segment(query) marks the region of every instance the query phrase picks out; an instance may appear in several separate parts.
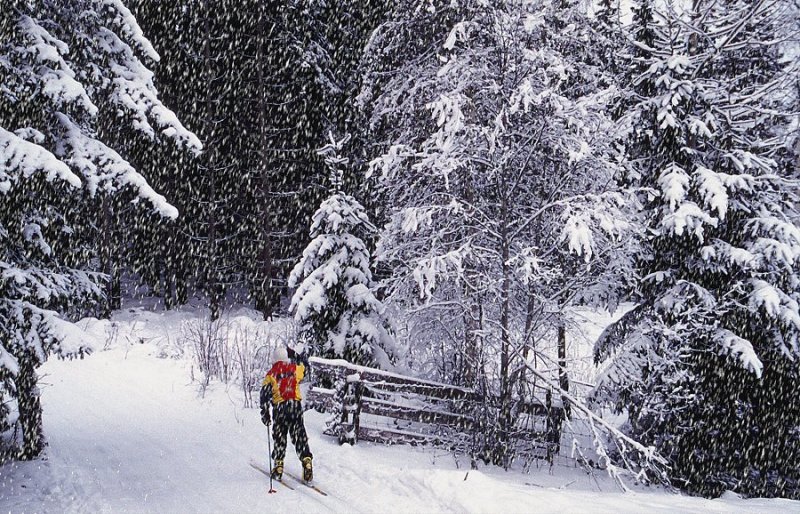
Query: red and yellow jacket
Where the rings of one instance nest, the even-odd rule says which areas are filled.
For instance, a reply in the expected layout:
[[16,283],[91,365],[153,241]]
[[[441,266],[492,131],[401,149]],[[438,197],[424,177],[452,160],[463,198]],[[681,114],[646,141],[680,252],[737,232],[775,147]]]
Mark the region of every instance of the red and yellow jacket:
[[305,372],[305,368],[303,364],[297,364],[281,361],[277,361],[267,373],[262,384],[264,388],[270,388],[272,393],[272,403],[276,405],[288,400],[301,400],[301,393],[298,384],[303,379]]

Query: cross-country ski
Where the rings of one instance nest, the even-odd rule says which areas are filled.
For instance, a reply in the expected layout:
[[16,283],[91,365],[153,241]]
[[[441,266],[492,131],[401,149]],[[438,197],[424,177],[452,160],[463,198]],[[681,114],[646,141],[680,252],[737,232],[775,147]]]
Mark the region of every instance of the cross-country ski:
[[[249,465],[264,475],[269,478],[273,478],[270,472],[258,464],[250,460]],[[277,483],[291,490],[295,489],[294,487],[286,483],[282,480],[278,479],[275,479],[269,483]]]
[[328,496],[328,494],[317,486],[315,483],[307,481],[289,472],[284,471],[284,475],[288,476],[297,482],[311,489],[324,496]]

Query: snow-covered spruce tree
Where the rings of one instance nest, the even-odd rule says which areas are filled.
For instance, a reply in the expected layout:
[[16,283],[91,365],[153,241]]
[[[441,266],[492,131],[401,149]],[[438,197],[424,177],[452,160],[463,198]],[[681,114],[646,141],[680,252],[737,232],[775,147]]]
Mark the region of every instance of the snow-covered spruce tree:
[[366,51],[364,87],[358,101],[368,115],[369,127],[383,154],[371,163],[382,203],[387,206],[389,220],[380,237],[377,258],[388,270],[388,299],[412,315],[407,321],[417,365],[434,364],[425,370],[437,378],[483,389],[495,412],[493,446],[487,449],[489,459],[507,466],[516,411],[532,400],[533,380],[525,369],[540,356],[556,360],[554,342],[567,308],[581,300],[613,305],[631,263],[625,256],[627,224],[624,209],[629,203],[613,183],[616,155],[612,144],[614,128],[605,111],[614,94],[595,32],[586,16],[575,3],[459,2],[401,1],[392,18],[375,32]]
[[672,5],[658,11],[645,1],[635,13],[636,41],[634,66],[641,71],[632,85],[640,101],[630,113],[628,147],[640,184],[652,190],[642,213],[648,226],[647,251],[639,258],[641,304],[604,333],[596,347],[596,358],[608,364],[596,395],[628,413],[631,435],[655,447],[670,460],[675,484],[699,494],[716,495],[728,488],[749,495],[800,497],[800,274],[800,231],[792,211],[798,200],[798,182],[791,180],[776,159],[787,154],[787,127],[794,122],[785,104],[797,82],[798,62],[784,57],[786,35],[797,34],[796,17],[788,15],[790,2],[769,3],[744,1],[705,4],[697,1],[685,12]]
[[101,296],[104,276],[93,271],[91,260],[96,254],[83,240],[76,244],[76,234],[93,213],[86,211],[87,197],[132,193],[152,204],[163,216],[174,217],[177,213],[118,152],[98,136],[98,120],[104,116],[117,120],[120,130],[133,129],[152,138],[164,135],[199,151],[199,142],[157,98],[151,75],[138,56],[157,61],[157,57],[125,6],[117,0],[45,2],[47,1],[3,1],[0,11],[0,242],[0,429],[18,426],[22,435],[21,449],[15,450],[7,432],[0,434],[2,451],[27,460],[39,454],[44,446],[36,369],[51,353],[67,356],[82,355],[86,350],[66,316],[79,313]]
[[390,368],[396,353],[393,335],[382,304],[373,294],[374,284],[370,268],[371,258],[366,242],[376,231],[359,201],[341,191],[343,173],[341,167],[347,164],[347,159],[340,156],[341,147],[350,137],[337,141],[331,136],[331,142],[320,150],[329,167],[336,192],[322,203],[313,216],[310,234],[312,239],[290,276],[288,286],[296,289],[291,302],[291,309],[300,326],[301,336],[313,349],[314,354],[331,358],[345,358],[348,362]]

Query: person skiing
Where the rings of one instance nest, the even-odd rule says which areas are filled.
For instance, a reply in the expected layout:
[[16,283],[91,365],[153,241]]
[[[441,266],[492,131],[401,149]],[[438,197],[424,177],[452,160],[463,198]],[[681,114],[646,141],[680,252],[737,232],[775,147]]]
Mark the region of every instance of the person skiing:
[[313,480],[312,457],[304,424],[299,385],[305,374],[307,362],[303,354],[298,354],[283,346],[278,346],[273,355],[274,364],[263,379],[260,395],[261,419],[267,427],[271,422],[269,404],[271,404],[274,423],[272,430],[274,445],[272,456],[274,461],[274,466],[271,472],[273,478],[281,480],[283,472],[285,455],[287,447],[287,433],[291,434],[292,442],[301,461],[303,472],[303,478],[307,483]]

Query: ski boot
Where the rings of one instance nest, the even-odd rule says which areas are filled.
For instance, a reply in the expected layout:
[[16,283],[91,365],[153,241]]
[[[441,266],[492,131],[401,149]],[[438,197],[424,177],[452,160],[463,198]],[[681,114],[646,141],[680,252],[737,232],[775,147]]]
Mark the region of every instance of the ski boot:
[[303,480],[310,483],[313,479],[312,457],[305,457],[301,459],[303,470]]
[[283,460],[276,460],[273,468],[271,472],[271,478],[281,481],[284,467],[284,463]]

